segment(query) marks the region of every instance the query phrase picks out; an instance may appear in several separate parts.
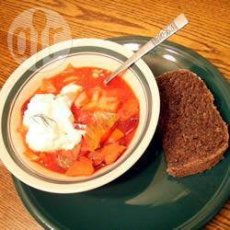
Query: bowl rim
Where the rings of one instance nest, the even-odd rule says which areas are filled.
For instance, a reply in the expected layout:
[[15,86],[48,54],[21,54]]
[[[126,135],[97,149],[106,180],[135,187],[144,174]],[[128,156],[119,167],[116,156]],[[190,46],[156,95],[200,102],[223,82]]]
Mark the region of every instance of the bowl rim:
[[26,184],[40,190],[48,192],[63,193],[71,193],[87,191],[101,186],[110,182],[121,175],[134,165],[137,160],[142,156],[149,144],[156,130],[160,111],[160,99],[159,92],[156,81],[152,72],[147,65],[142,59],[138,60],[135,64],[144,75],[150,89],[152,97],[154,101],[151,108],[152,115],[150,118],[149,125],[142,140],[135,150],[125,162],[121,164],[110,172],[102,176],[86,182],[79,182],[77,184],[57,184],[45,181],[44,181],[29,174],[19,167],[13,160],[8,153],[5,147],[2,135],[2,118],[4,105],[13,85],[25,71],[39,60],[55,52],[70,48],[84,46],[105,48],[123,55],[128,58],[134,53],[125,47],[115,42],[100,39],[90,38],[83,38],[81,39],[74,39],[58,43],[48,47],[36,53],[21,64],[10,76],[5,83],[0,93],[0,119],[1,123],[0,125],[1,129],[0,144],[2,146],[2,150],[0,153],[0,157],[3,163],[12,174]]

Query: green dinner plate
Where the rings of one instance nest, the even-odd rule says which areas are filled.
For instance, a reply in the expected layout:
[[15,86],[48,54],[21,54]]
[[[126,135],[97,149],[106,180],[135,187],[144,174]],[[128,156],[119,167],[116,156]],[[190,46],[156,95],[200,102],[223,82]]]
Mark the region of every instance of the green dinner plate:
[[[165,162],[160,141],[157,134],[156,134],[149,147],[142,157],[130,170],[113,182],[102,187],[88,192],[67,195],[47,193],[32,188],[24,184],[15,178],[14,180],[18,193],[28,210],[41,225],[47,229],[68,229],[85,230],[89,229],[112,230],[123,230],[130,229],[134,230],[163,229],[196,229],[202,226],[210,220],[224,204],[228,200],[230,192],[230,151],[225,153],[225,159],[212,169],[200,174],[179,179],[173,178],[167,175]],[[156,76],[167,71],[181,68],[188,69],[198,74],[205,82],[214,95],[216,104],[224,120],[229,124],[230,122],[230,84],[224,79],[220,73],[210,62],[191,50],[180,45],[170,42],[165,42],[143,58]],[[120,38],[112,39],[134,50],[146,42],[150,38],[138,37],[124,37]]]

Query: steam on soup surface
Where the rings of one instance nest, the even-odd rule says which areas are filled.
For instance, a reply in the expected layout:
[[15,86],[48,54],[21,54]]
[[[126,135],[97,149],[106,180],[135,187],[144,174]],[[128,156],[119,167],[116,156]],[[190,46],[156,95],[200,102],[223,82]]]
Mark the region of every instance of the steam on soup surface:
[[19,131],[23,136],[26,148],[25,155],[32,161],[36,162],[46,168],[55,172],[65,174],[68,176],[89,176],[101,168],[113,163],[123,154],[133,137],[135,133],[139,120],[139,102],[135,95],[127,83],[121,78],[114,79],[109,85],[105,86],[103,80],[111,73],[107,70],[93,67],[85,67],[79,68],[69,67],[59,74],[48,79],[44,79],[40,87],[29,100],[25,102],[22,108],[22,124]]

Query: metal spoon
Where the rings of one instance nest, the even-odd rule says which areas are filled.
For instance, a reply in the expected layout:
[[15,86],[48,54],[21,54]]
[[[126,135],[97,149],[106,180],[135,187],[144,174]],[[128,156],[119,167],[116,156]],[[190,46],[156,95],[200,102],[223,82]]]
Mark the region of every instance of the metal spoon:
[[188,21],[184,14],[181,14],[175,18],[172,22],[163,29],[154,37],[140,48],[140,49],[129,58],[117,69],[108,77],[104,80],[104,84],[106,84],[106,85],[122,72],[125,70],[144,55],[161,43],[168,38],[181,29],[187,24],[188,24]]

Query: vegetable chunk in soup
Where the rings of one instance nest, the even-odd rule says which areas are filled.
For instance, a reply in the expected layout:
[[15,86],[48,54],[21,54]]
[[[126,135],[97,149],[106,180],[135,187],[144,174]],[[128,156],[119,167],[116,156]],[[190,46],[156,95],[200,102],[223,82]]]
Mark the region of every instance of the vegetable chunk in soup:
[[90,176],[96,171],[108,165],[112,164],[122,155],[133,138],[139,122],[139,102],[134,93],[127,83],[120,77],[114,79],[111,83],[106,86],[103,82],[106,77],[111,73],[107,70],[93,67],[87,67],[75,68],[70,66],[59,74],[48,79],[44,79],[40,87],[29,100],[26,101],[22,107],[22,124],[19,131],[23,137],[26,149],[25,154],[29,159],[52,171],[70,176]]

